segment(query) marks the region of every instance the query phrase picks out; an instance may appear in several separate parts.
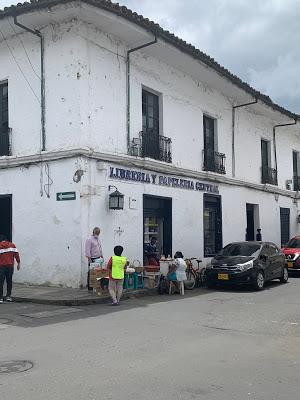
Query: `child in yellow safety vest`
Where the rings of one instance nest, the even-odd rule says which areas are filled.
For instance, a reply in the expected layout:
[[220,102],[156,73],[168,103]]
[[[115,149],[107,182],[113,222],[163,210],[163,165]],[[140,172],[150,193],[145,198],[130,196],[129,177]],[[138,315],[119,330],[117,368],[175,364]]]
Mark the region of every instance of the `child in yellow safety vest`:
[[109,270],[109,292],[112,298],[112,305],[119,305],[123,290],[123,285],[125,273],[125,270],[128,264],[127,258],[122,256],[123,250],[123,246],[116,246],[114,249],[114,253],[115,255],[110,258],[108,262],[107,266]]

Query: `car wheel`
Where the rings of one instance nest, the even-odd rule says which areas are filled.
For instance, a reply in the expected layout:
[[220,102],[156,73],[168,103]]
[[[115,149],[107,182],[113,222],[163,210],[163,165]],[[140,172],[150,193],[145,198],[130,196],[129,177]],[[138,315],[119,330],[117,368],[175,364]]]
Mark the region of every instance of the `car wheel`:
[[287,283],[288,281],[288,276],[289,278],[288,271],[288,270],[285,266],[283,269],[283,273],[281,279],[280,277],[280,282],[283,283]]
[[254,285],[256,290],[262,290],[264,287],[265,283],[265,279],[264,275],[262,271],[258,271],[255,278],[255,282]]

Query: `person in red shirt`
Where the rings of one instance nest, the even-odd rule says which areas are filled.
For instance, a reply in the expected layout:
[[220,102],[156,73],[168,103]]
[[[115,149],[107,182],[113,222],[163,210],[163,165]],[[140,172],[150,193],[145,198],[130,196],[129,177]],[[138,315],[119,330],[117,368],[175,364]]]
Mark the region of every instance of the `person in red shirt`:
[[12,301],[11,295],[12,289],[12,278],[14,270],[14,261],[16,258],[17,264],[17,270],[20,270],[20,259],[18,251],[13,243],[7,240],[4,234],[0,234],[0,305],[4,302],[3,292],[3,288],[5,280],[7,285],[7,294],[5,299],[8,303]]

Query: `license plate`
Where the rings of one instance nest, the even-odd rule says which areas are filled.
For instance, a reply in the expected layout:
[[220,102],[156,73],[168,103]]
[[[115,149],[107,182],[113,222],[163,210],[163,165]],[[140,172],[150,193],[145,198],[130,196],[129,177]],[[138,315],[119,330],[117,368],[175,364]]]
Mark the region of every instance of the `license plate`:
[[227,274],[218,274],[218,280],[229,280],[229,275]]
[[293,262],[288,262],[287,264],[288,268],[293,268]]

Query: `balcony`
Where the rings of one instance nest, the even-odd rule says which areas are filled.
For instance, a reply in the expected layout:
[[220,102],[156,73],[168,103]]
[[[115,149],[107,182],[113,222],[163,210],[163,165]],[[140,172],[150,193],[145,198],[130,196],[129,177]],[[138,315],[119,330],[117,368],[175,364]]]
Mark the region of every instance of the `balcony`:
[[221,174],[226,174],[225,164],[225,160],[226,158],[225,154],[217,152],[212,150],[204,149],[203,152],[203,169],[204,171],[208,171],[215,172]]
[[300,176],[294,175],[293,180],[293,190],[296,191],[300,191]]
[[171,139],[164,136],[154,134],[151,132],[144,131],[140,133],[141,137],[141,152],[142,157],[148,157],[157,160],[169,163],[172,163],[171,143],[172,143]]
[[9,127],[8,129],[0,131],[0,157],[3,156],[10,156],[11,154],[11,130]]
[[261,183],[265,184],[278,185],[277,174],[277,170],[269,167],[262,167],[262,174]]

